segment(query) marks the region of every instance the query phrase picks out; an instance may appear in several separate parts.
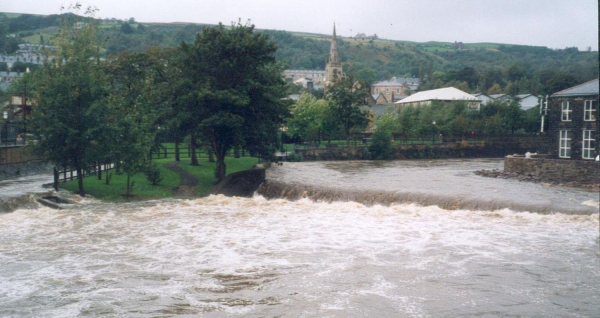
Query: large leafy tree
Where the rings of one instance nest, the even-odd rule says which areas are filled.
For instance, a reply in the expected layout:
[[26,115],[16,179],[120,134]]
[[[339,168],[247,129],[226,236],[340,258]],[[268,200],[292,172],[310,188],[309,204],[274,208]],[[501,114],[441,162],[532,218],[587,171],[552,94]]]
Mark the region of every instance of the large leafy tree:
[[131,196],[132,188],[131,177],[138,172],[143,171],[149,164],[147,158],[151,149],[155,144],[155,136],[157,131],[159,114],[165,109],[164,96],[161,89],[164,85],[155,75],[156,60],[147,53],[122,53],[112,57],[107,61],[105,69],[110,79],[110,95],[104,100],[106,111],[101,117],[105,119],[102,128],[102,144],[106,146],[107,153],[99,155],[109,156],[118,162],[127,176],[126,191],[126,197]]
[[277,142],[277,131],[281,126],[288,112],[286,104],[281,100],[285,91],[285,84],[281,77],[282,67],[276,63],[275,55],[276,47],[266,35],[253,32],[255,27],[238,23],[228,28],[221,24],[215,27],[205,28],[198,34],[194,45],[182,43],[180,47],[185,57],[185,77],[190,79],[188,84],[190,89],[186,96],[194,122],[191,126],[192,135],[197,134],[207,143],[216,156],[216,168],[215,175],[218,181],[226,176],[225,155],[235,146],[242,146],[253,154],[265,157],[271,155]]
[[97,115],[104,112],[103,100],[107,93],[107,80],[102,68],[99,54],[100,48],[95,26],[89,23],[79,30],[65,24],[61,28],[57,38],[55,50],[41,69],[37,71],[34,78],[35,98],[36,102],[32,112],[31,123],[38,141],[36,149],[46,159],[57,165],[65,165],[73,167],[77,172],[78,178],[79,194],[84,196],[83,175],[83,170],[93,164],[94,158],[94,149],[97,145],[97,136],[102,123]]
[[291,113],[291,118],[287,121],[288,133],[305,141],[316,141],[320,142],[323,131],[326,124],[328,112],[327,113],[328,105],[327,101],[322,99],[318,100],[309,93],[303,93],[298,101],[292,106]]
[[349,143],[350,133],[353,128],[364,130],[368,124],[367,112],[360,109],[360,107],[366,105],[365,99],[368,95],[367,90],[361,88],[360,85],[352,78],[347,76],[339,79],[326,89],[325,97],[330,103],[331,112],[336,120],[343,128],[346,137]]

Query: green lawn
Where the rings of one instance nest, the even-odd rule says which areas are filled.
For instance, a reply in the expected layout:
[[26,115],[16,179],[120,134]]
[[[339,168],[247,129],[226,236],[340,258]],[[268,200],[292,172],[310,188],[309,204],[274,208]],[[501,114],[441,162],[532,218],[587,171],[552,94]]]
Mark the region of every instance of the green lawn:
[[[168,161],[162,160],[155,160],[160,166],[161,174],[163,178],[162,182],[156,186],[151,185],[142,172],[132,177],[132,182],[135,182],[133,189],[134,199],[140,199],[138,200],[149,199],[171,197],[173,189],[179,185],[180,181],[178,174],[167,169],[161,165]],[[87,194],[99,199],[109,201],[125,201],[128,199],[121,195],[126,192],[126,181],[127,177],[125,174],[117,175],[114,170],[109,170],[112,175],[109,185],[105,185],[105,172],[103,172],[103,180],[99,180],[94,176],[84,178],[84,188]],[[61,184],[61,188],[73,191],[77,191],[78,187],[77,179],[66,183]]]
[[[158,186],[152,186],[143,173],[136,174],[131,180],[135,183],[133,189],[134,200],[144,200],[171,197],[173,191],[180,183],[180,179],[178,174],[161,166],[165,163],[174,161],[173,157],[166,159],[159,159],[153,161],[159,164],[161,173],[163,180]],[[127,199],[123,195],[126,191],[126,174],[116,175],[114,170],[110,170],[112,177],[109,185],[104,184],[105,172],[103,172],[103,180],[99,180],[94,176],[84,178],[84,188],[86,193],[98,199],[114,202],[126,201]],[[199,181],[196,193],[200,196],[209,195],[216,181],[214,175],[215,163],[209,163],[205,157],[200,160],[200,166],[196,167],[190,165],[189,159],[183,159],[179,167],[198,177]],[[249,169],[258,162],[258,158],[247,157],[237,159],[233,158],[226,158],[227,174],[243,170]],[[66,183],[61,184],[61,188],[73,191],[78,191],[77,179]]]

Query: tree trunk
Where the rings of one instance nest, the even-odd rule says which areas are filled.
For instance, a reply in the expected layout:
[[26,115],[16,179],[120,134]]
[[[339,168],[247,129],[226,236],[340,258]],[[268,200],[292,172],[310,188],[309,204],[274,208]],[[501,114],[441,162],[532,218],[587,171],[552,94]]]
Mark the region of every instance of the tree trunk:
[[211,147],[210,149],[209,147],[208,152],[208,162],[215,162],[214,153],[214,152]]
[[180,156],[179,141],[176,141],[175,144],[175,161],[180,162]]
[[217,156],[216,166],[215,173],[215,177],[217,180],[217,182],[221,181],[226,175],[226,166],[224,160],[224,156]]
[[102,165],[99,161],[97,164],[97,174],[98,180],[102,180]]
[[196,138],[194,134],[193,133],[190,137],[191,158],[191,165],[194,166],[199,166],[199,164],[196,152]]
[[234,149],[234,158],[240,158],[240,148],[239,146],[235,146]]
[[77,165],[76,169],[77,171],[78,187],[79,195],[83,197],[85,197],[85,194],[83,180],[83,170],[81,166]]
[[129,173],[127,173],[127,177],[126,192],[126,196],[128,199],[131,195],[131,189],[130,180],[131,174]]

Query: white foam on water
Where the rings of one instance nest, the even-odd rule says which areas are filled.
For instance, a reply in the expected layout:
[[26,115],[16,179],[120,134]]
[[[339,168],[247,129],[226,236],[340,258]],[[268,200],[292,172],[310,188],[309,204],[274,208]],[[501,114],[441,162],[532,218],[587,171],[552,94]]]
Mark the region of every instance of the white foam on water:
[[599,208],[600,208],[600,202],[595,200],[589,200],[585,201],[581,204],[584,205]]
[[306,316],[456,316],[494,312],[512,315],[522,312],[537,315],[539,308],[550,308],[559,315],[576,310],[586,316],[598,308],[591,305],[600,290],[600,274],[598,270],[598,215],[539,214],[504,210],[491,211],[445,210],[438,207],[404,204],[389,206],[367,206],[352,202],[319,203],[304,199],[293,202],[283,199],[267,200],[259,196],[247,199],[219,196],[191,200],[167,200],[149,204],[88,204],[76,210],[20,210],[0,216],[0,304],[0,316],[27,308],[37,316],[118,315],[189,315],[219,313],[235,316],[274,316],[279,315]]

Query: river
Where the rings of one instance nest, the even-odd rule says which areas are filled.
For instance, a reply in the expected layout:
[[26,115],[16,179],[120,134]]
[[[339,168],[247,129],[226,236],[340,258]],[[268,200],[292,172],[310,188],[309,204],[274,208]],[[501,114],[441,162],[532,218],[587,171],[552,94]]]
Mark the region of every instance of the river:
[[[23,208],[0,216],[0,316],[29,317],[119,316],[136,317],[158,316],[249,317],[492,317],[503,316],[570,317],[597,317],[600,313],[599,233],[598,194],[575,189],[475,176],[473,170],[503,167],[500,160],[431,161],[286,163],[268,171],[268,185],[252,198],[229,198],[217,195],[193,200],[161,200],[117,205],[87,201],[71,209]],[[342,199],[355,198],[361,203]],[[484,209],[485,203],[495,207]]]

